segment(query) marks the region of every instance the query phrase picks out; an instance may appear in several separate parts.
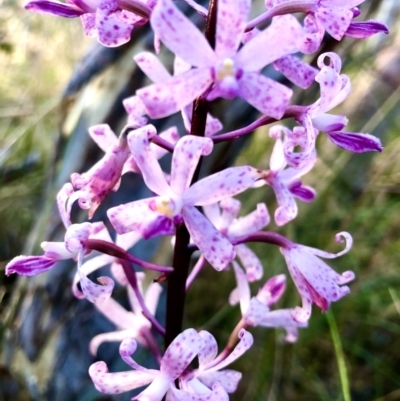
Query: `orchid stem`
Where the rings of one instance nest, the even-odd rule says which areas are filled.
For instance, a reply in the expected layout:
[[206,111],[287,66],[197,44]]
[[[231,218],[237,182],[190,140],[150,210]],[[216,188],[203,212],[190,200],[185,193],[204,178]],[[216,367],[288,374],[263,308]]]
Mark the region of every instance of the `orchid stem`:
[[[192,250],[188,247],[190,238],[189,233],[184,223],[176,225],[176,237],[173,261],[174,271],[169,275],[168,280],[166,315],[166,326],[165,347],[167,348],[172,342],[182,331],[182,326],[184,310],[184,305],[186,293],[186,283],[189,272],[190,259],[192,254]],[[193,107],[192,120],[190,135],[203,137],[205,134],[208,105],[206,99],[201,96],[195,100]],[[208,16],[207,17],[205,37],[212,47],[215,47],[215,40],[217,13],[217,0],[210,0]],[[199,174],[201,163],[201,158],[193,176],[192,184],[197,181]]]

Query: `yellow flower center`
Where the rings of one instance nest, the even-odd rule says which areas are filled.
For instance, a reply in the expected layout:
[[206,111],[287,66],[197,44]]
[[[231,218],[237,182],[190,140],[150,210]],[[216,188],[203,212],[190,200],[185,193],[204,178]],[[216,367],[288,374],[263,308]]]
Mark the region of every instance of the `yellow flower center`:
[[223,61],[218,69],[216,76],[217,76],[217,80],[222,80],[227,77],[235,77],[236,73],[235,65],[233,60],[228,58]]
[[155,202],[155,206],[157,211],[170,217],[172,217],[176,215],[176,207],[175,202],[171,199],[167,197],[159,197]]

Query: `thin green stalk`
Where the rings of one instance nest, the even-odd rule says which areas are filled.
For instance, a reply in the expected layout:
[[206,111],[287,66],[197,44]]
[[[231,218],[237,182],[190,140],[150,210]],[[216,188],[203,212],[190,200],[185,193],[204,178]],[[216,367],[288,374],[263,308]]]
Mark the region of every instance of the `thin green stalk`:
[[335,351],[338,367],[341,384],[344,401],[351,401],[350,388],[347,369],[344,354],[343,349],[335,319],[332,312],[330,311],[326,312],[326,316],[329,326]]

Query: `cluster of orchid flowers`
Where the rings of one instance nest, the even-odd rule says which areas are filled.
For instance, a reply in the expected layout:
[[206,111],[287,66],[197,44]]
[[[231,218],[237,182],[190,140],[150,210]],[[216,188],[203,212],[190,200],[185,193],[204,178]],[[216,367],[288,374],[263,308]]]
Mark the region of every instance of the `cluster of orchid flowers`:
[[[97,389],[102,393],[116,394],[148,385],[135,399],[146,401],[159,401],[165,396],[169,401],[197,400],[228,400],[242,376],[240,372],[224,368],[247,350],[254,342],[248,328],[256,326],[285,328],[288,342],[296,341],[299,328],[307,326],[314,303],[324,311],[350,291],[346,284],[354,279],[353,271],[337,273],[319,258],[335,258],[347,252],[352,246],[351,234],[343,232],[336,235],[337,242],[346,242],[345,250],[335,254],[294,243],[280,234],[262,230],[271,222],[267,206],[260,202],[249,215],[239,217],[241,203],[233,197],[247,190],[262,191],[261,187],[268,184],[275,193],[278,205],[274,215],[275,223],[281,227],[297,217],[296,198],[307,203],[315,198],[314,189],[302,184],[300,178],[314,167],[317,157],[315,144],[319,132],[324,132],[335,145],[352,152],[382,151],[380,140],[368,134],[345,131],[347,117],[327,113],[345,100],[351,90],[350,78],[341,73],[341,60],[336,53],[324,53],[318,59],[317,68],[302,61],[299,55],[317,52],[326,31],[338,41],[345,36],[365,38],[379,32],[387,32],[386,26],[375,21],[353,21],[360,13],[356,6],[364,0],[266,0],[266,12],[248,22],[252,0],[211,0],[209,10],[191,0],[185,2],[207,20],[206,36],[184,15],[172,0],[74,0],[62,3],[51,0],[32,0],[26,6],[28,10],[68,17],[81,17],[86,35],[95,36],[104,46],[117,46],[129,41],[132,29],[149,21],[154,33],[156,53],[164,45],[175,54],[174,75],[170,74],[154,54],[144,51],[133,58],[153,83],[123,102],[128,115],[128,124],[119,137],[105,124],[90,127],[89,135],[106,154],[86,173],[74,173],[57,195],[57,205],[66,230],[64,242],[42,242],[44,254],[37,256],[18,256],[8,263],[5,273],[32,276],[53,268],[61,259],[77,260],[77,271],[71,288],[76,298],[86,298],[116,326],[116,332],[98,334],[88,347],[93,355],[104,341],[120,341],[120,356],[134,370],[110,374],[105,362],[95,362],[88,371]],[[229,299],[231,305],[240,304],[241,316],[224,350],[218,356],[216,339],[206,331],[168,326],[168,313],[175,313],[167,304],[167,328],[155,316],[163,282],[181,281],[183,297],[174,303],[184,302],[184,295],[207,262],[218,272],[232,268],[237,281]],[[291,118],[295,126],[272,125],[269,136],[275,141],[268,169],[246,165],[228,168],[201,179],[197,178],[201,159],[212,153],[214,144],[248,135],[258,127]],[[103,222],[71,224],[71,210],[74,203],[87,210],[90,220],[109,192],[118,190],[122,174],[129,173],[140,174],[153,196],[110,208],[106,213],[116,233],[115,242]],[[246,245],[250,242],[263,242],[279,246],[303,304],[291,309],[270,309],[284,293],[286,278],[283,274],[268,279],[256,295],[252,296],[249,283],[263,279],[263,267],[257,255]],[[241,97],[263,115],[251,124],[231,132],[221,133],[223,126],[220,121],[207,113],[207,103],[221,97],[229,99]],[[159,265],[140,259],[128,250],[141,239],[175,235],[175,252],[173,266]],[[292,89],[262,74],[262,69],[270,63],[296,86],[306,89],[315,81],[320,85],[320,98],[310,106],[289,105]],[[169,116],[180,111],[186,134],[181,136],[175,126],[159,134],[149,120]],[[160,370],[146,369],[131,358],[138,344],[150,349],[159,363]],[[132,311],[128,311],[111,297],[115,282],[126,288]],[[97,284],[87,277],[104,265],[111,265],[112,278],[99,276]],[[170,172],[164,172],[157,160],[170,151],[172,155]],[[160,276],[144,290],[145,270],[156,271]],[[164,355],[160,351],[157,335],[169,337]],[[268,28],[259,31],[255,26],[270,21]],[[291,14],[300,12],[305,16],[301,22]],[[190,274],[187,266],[191,259],[196,259]],[[101,255],[86,258],[93,251],[99,251]],[[198,368],[190,366],[197,355]],[[182,248],[189,258],[181,258]],[[144,271],[135,271],[132,266],[138,266]]]

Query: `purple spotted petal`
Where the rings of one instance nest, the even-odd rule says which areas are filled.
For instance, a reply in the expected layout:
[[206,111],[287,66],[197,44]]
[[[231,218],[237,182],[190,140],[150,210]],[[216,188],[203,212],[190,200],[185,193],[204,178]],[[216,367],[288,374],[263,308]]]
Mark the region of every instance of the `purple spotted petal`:
[[141,371],[130,371],[114,373],[110,373],[105,362],[101,361],[91,365],[89,369],[89,374],[97,390],[102,393],[111,394],[117,394],[129,391],[147,384],[151,382],[154,378],[153,374]]
[[219,363],[207,369],[207,372],[214,372],[220,370],[231,363],[237,359],[242,355],[252,346],[253,342],[253,336],[247,330],[241,329],[238,335],[239,339],[239,342],[234,349],[229,355],[229,356]]
[[186,329],[174,339],[167,349],[160,363],[160,371],[168,376],[172,380],[177,379],[197,355],[203,345],[203,341],[195,329]]
[[184,206],[182,210],[182,215],[186,224],[192,240],[198,247],[208,262],[218,271],[225,269],[228,264],[234,259],[235,255],[234,247],[225,236],[220,233],[205,216],[198,211],[194,206]]
[[202,373],[197,376],[200,381],[209,388],[213,388],[217,383],[228,393],[232,393],[236,391],[238,384],[242,377],[242,373],[234,370],[228,369],[223,370],[215,372],[206,372]]
[[318,70],[303,61],[297,57],[290,55],[278,59],[274,62],[274,66],[276,70],[280,71],[283,75],[293,83],[301,88],[305,89],[309,87],[314,81]]
[[89,37],[97,37],[96,17],[95,13],[88,13],[80,16],[80,17],[85,34]]
[[218,59],[222,60],[226,58],[230,58],[234,56],[241,42],[243,32],[244,32],[251,4],[251,0],[221,0],[218,2],[217,13],[217,28],[215,52]]
[[5,268],[5,272],[7,276],[11,274],[16,273],[23,276],[33,276],[44,272],[52,268],[59,260],[49,258],[43,255],[41,256],[27,256],[21,255],[14,258],[7,264]]
[[145,106],[148,114],[152,118],[160,118],[168,116],[177,112],[182,109],[203,93],[212,83],[212,79],[211,68],[196,68],[175,76],[165,83],[151,85],[137,91],[137,94]]
[[144,180],[148,188],[157,194],[168,195],[170,192],[170,188],[165,178],[165,176],[157,160],[156,156],[150,146],[150,139],[157,134],[156,129],[151,125],[146,125],[146,126],[133,131],[128,134],[128,144],[134,159],[136,162],[142,174]]
[[389,34],[389,30],[387,26],[379,21],[369,20],[370,21],[352,22],[345,33],[346,36],[348,36],[360,39],[367,38],[377,33],[382,33]]
[[319,7],[315,14],[316,18],[330,35],[337,40],[341,40],[348,28],[353,18],[353,12],[347,9],[336,7]]
[[205,156],[210,154],[213,148],[213,143],[211,139],[198,137],[192,135],[188,135],[181,138],[176,145],[173,153],[171,167],[171,175],[170,184],[173,192],[178,195],[182,195],[187,190],[190,185],[192,178],[201,156]]
[[142,71],[155,83],[160,83],[168,81],[171,77],[171,75],[164,66],[154,54],[147,52],[142,52],[133,57],[134,59]]
[[210,219],[213,223],[218,225],[219,230],[227,230],[239,213],[241,206],[241,202],[233,198],[225,198],[227,199],[222,199],[219,205],[221,210],[220,216],[216,220]]
[[215,64],[215,56],[213,51],[203,35],[193,24],[174,4],[171,0],[159,0],[152,14],[150,21],[152,27],[154,31],[160,38],[163,43],[174,53],[185,61],[194,66],[201,67],[209,67]]
[[215,203],[225,198],[231,197],[248,189],[255,181],[261,177],[260,171],[248,166],[226,168],[227,169],[209,176],[193,184],[183,195],[183,200],[186,205],[198,205],[200,206]]
[[376,151],[380,152],[384,149],[379,139],[373,135],[360,133],[343,132],[339,132],[326,132],[330,140],[336,145],[342,148],[351,152],[357,153],[361,153],[371,151]]
[[228,237],[231,239],[235,239],[241,236],[248,235],[260,230],[269,224],[270,218],[266,205],[263,203],[259,203],[254,211],[245,216],[237,218],[230,226],[228,232]]
[[259,280],[263,275],[263,267],[260,260],[254,252],[244,244],[240,244],[235,246],[236,253],[242,264],[246,272],[246,277],[249,282],[253,282]]
[[283,85],[278,83],[267,77],[255,72],[244,72],[238,83],[240,96],[242,97],[250,104],[262,113],[277,119],[280,119],[283,115],[289,103],[290,98],[292,94],[292,90]]
[[26,4],[24,8],[30,11],[41,14],[46,14],[59,16],[67,18],[74,18],[80,16],[86,12],[81,9],[73,4],[68,4],[56,2],[56,1],[37,0],[35,1],[31,1]]
[[88,130],[90,136],[93,140],[99,147],[102,151],[106,153],[111,148],[118,145],[118,138],[109,126],[108,124],[98,124],[100,125],[91,126]]
[[279,206],[276,210],[274,215],[276,224],[279,226],[282,226],[295,218],[297,215],[298,208],[293,196],[285,184],[275,175],[271,175],[268,179],[268,183],[273,189]]
[[203,342],[203,346],[198,354],[199,362],[199,368],[213,361],[217,355],[218,349],[217,343],[214,337],[208,331],[203,330],[198,333],[201,338],[202,338]]
[[276,303],[282,296],[285,290],[286,286],[286,277],[284,274],[280,274],[269,279],[263,286],[259,291],[256,297],[260,302],[267,306],[270,306]]
[[242,68],[246,72],[258,71],[267,65],[287,55],[295,53],[299,50],[298,43],[298,39],[302,32],[299,22],[292,15],[286,15],[273,18],[271,26],[262,31],[243,46],[235,57],[235,62],[238,68]]
[[107,213],[111,223],[118,234],[124,234],[133,231],[139,232],[144,238],[148,238],[159,235],[172,235],[174,232],[174,226],[173,222],[169,217],[161,215],[158,212],[154,211],[154,202],[159,197],[152,197],[122,205],[109,209]]
[[128,42],[130,40],[133,27],[132,25],[121,21],[113,16],[111,12],[115,11],[109,4],[105,3],[101,3],[96,12],[96,25],[98,33],[98,39],[100,43],[108,47],[116,47]]

